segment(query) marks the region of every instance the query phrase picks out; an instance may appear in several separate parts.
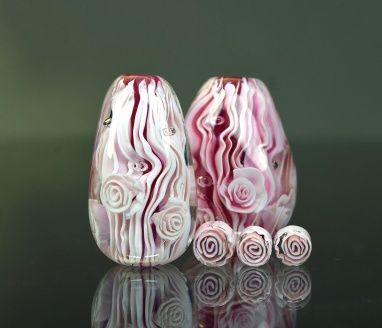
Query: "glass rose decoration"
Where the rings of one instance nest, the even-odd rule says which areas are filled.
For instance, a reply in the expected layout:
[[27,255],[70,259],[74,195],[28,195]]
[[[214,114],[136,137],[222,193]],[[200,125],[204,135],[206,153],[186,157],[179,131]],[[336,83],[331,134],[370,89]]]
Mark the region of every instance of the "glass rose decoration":
[[312,250],[312,246],[311,239],[309,233],[303,228],[295,225],[291,225],[279,230],[275,236],[274,241],[274,246],[277,259],[278,257],[285,265],[292,266],[297,266],[303,264],[310,256]]
[[226,223],[219,221],[207,222],[200,226],[197,232],[195,233],[193,247],[195,257],[202,263],[208,266],[223,266],[232,257],[234,250],[235,235],[233,234],[232,230]]
[[160,237],[164,240],[175,241],[180,238],[184,234],[189,234],[189,231],[186,230],[189,229],[189,224],[187,221],[189,213],[189,208],[185,206],[185,202],[180,202],[174,199],[169,199],[166,205],[162,211],[153,214],[152,219],[157,228],[157,232]]
[[219,188],[221,193],[223,202],[228,210],[239,213],[250,213],[256,211],[261,211],[265,206],[267,202],[267,195],[265,187],[265,180],[260,170],[253,168],[242,168],[233,170],[233,180],[227,185],[223,185]]
[[116,262],[123,264],[146,266],[168,263],[180,256],[187,249],[193,229],[193,224],[189,206],[191,181],[182,112],[176,95],[171,87],[163,78],[157,76],[125,75],[116,79],[107,93],[102,109],[94,148],[89,191],[89,214],[92,231],[97,244],[103,253]]
[[131,205],[135,197],[144,191],[143,186],[138,182],[130,176],[122,174],[114,174],[106,178],[102,185],[100,193],[101,202],[102,202],[108,211],[115,213],[125,213],[126,217],[130,216],[142,206],[137,197],[134,206]]
[[249,226],[243,230],[238,239],[236,247],[237,254],[239,259],[245,264],[249,266],[254,266],[258,267],[263,265],[267,263],[270,258],[272,251],[272,240],[271,236],[267,230],[258,226]]

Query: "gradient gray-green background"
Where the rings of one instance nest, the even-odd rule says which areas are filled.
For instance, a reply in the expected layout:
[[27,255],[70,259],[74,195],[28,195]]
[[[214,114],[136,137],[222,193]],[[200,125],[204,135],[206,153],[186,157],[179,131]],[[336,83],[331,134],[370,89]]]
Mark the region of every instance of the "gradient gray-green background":
[[[179,1],[24,0],[0,0],[0,282],[0,325],[12,327],[89,327],[91,302],[98,282],[113,264],[99,252],[91,236],[87,215],[87,184],[96,125],[104,94],[113,80],[122,73],[149,73],[163,76],[173,85],[185,113],[201,83],[213,75],[241,75],[257,77],[267,84],[273,96],[294,152],[299,177],[297,206],[291,222],[306,227],[313,237],[313,256],[307,264],[314,285],[310,305],[298,312],[298,327],[347,327],[376,326],[382,301],[379,284],[382,267],[380,257],[382,141],[381,79],[382,67],[382,1]],[[180,267],[190,258],[186,256],[175,263]]]
[[125,72],[158,74],[165,78],[174,86],[185,112],[199,86],[209,77],[215,75],[245,75],[261,78],[270,87],[290,138],[302,140],[323,139],[359,140],[382,139],[381,119],[382,115],[379,104],[382,49],[381,38],[381,4],[376,1],[136,1],[83,1],[38,1],[2,0],[0,7],[0,91],[1,121],[0,138],[2,142],[34,138],[89,138],[93,136],[99,110],[105,91],[114,78]]

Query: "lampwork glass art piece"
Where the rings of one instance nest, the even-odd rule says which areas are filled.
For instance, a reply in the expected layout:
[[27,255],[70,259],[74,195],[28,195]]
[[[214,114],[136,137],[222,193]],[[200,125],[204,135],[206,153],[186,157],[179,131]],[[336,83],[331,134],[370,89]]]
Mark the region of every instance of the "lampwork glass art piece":
[[285,265],[292,266],[297,266],[303,264],[310,256],[312,250],[312,246],[311,239],[309,234],[304,228],[294,225],[290,225],[279,230],[276,234],[274,238],[274,246],[277,259],[278,257]]
[[273,244],[272,238],[268,231],[258,226],[249,226],[242,231],[239,238],[237,242],[236,248],[237,254],[240,260],[245,264],[249,266],[261,266],[267,263],[271,257]]
[[186,249],[189,244],[193,226],[189,205],[190,193],[190,173],[182,112],[176,95],[170,85],[161,76],[125,75],[116,79],[108,91],[102,107],[94,148],[89,191],[89,212],[91,228],[96,242],[103,253],[116,262],[123,264],[147,266],[167,263],[179,257]]
[[[196,182],[197,223],[195,235],[204,223],[214,221],[222,221],[228,224],[234,233],[239,234],[247,227],[258,226],[268,231],[272,236],[288,223],[295,205],[297,184],[296,171],[290,147],[271,96],[266,86],[259,79],[235,77],[216,77],[208,80],[199,91],[186,116],[186,127],[192,156]],[[198,249],[203,254],[207,254],[211,249]],[[204,235],[208,234],[207,227],[203,225]]]
[[200,226],[196,233],[195,232],[193,247],[195,257],[202,263],[208,266],[221,266],[227,263],[227,260],[232,257],[234,251],[235,239],[235,235],[229,225],[221,221],[214,221],[210,222],[207,222]]

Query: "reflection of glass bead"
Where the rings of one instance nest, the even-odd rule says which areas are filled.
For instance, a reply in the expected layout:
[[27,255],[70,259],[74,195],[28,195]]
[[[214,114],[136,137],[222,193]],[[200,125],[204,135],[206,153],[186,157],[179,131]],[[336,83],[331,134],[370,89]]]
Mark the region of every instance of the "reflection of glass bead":
[[149,167],[147,163],[143,161],[138,162],[134,163],[134,170],[138,171],[143,172],[147,171]]
[[208,176],[200,176],[197,178],[197,182],[199,186],[203,187],[207,187],[212,185],[212,181],[210,177]]
[[175,128],[173,127],[166,127],[168,128],[163,128],[163,130],[162,130],[164,135],[167,136],[171,136],[175,134],[176,132]]

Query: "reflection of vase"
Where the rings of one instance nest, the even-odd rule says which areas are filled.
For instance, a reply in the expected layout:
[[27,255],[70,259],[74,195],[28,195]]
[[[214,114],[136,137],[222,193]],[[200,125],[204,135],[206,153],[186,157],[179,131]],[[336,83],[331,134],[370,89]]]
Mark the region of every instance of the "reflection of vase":
[[189,205],[191,185],[188,157],[182,112],[177,98],[171,86],[163,79],[157,76],[133,75],[124,75],[115,80],[106,96],[101,113],[94,148],[89,190],[89,215],[92,232],[97,244],[102,252],[117,263],[141,266],[148,266],[169,263],[183,254],[190,242],[193,226]]
[[106,274],[99,285],[93,299],[92,314],[92,327],[165,327],[172,328],[179,327],[186,328],[192,326],[192,307],[185,276],[174,266],[168,265],[158,268],[137,269],[119,266],[113,269]]
[[296,172],[290,148],[280,120],[270,94],[263,82],[252,78],[236,78],[220,77],[210,79],[203,85],[190,108],[186,118],[186,126],[194,165],[197,196],[197,205],[199,210],[198,225],[210,220],[220,220],[229,224],[234,231],[241,231],[248,226],[255,225],[261,226],[273,234],[288,223],[295,205],[296,191]]

